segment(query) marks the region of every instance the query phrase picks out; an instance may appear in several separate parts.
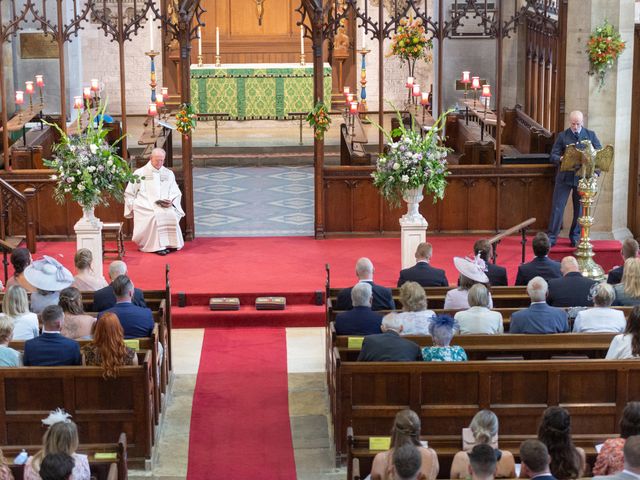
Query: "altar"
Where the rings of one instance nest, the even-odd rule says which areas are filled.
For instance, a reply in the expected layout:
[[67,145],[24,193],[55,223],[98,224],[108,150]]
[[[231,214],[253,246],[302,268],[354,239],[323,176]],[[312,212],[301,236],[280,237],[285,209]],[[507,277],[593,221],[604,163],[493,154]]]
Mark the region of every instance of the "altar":
[[[286,119],[290,113],[309,112],[314,107],[313,84],[313,64],[224,64],[219,67],[212,65],[191,65],[190,73],[192,102],[197,113],[204,114],[227,113],[231,119],[238,120],[263,119]],[[325,63],[323,68],[324,88],[324,104],[331,105],[332,71],[330,64]]]

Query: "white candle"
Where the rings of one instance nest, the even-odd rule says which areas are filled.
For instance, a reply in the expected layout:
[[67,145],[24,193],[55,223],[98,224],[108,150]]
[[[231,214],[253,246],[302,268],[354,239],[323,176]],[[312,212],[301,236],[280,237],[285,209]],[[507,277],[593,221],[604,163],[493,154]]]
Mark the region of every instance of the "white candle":
[[153,14],[151,10],[150,9],[149,23],[150,37],[149,35],[150,43],[150,51],[153,51],[154,42],[153,41],[153,33],[154,27]]
[[201,58],[202,54],[202,38],[201,29],[199,26],[197,30],[198,36],[198,54]]
[[300,37],[301,51],[301,55],[304,56],[304,25],[301,25],[300,28]]
[[219,56],[220,54],[219,43],[220,45],[219,34],[219,27],[216,27],[216,56]]
[[366,46],[366,30],[364,27],[362,30],[362,44],[361,48],[364,50]]

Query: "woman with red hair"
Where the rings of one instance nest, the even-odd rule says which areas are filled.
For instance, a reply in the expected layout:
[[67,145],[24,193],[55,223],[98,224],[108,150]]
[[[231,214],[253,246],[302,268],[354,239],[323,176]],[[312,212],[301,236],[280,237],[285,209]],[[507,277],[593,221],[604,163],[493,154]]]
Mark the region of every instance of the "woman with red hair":
[[101,315],[95,326],[95,330],[93,340],[82,348],[83,360],[83,364],[91,366],[103,366],[103,378],[116,378],[120,366],[127,365],[137,365],[138,363],[135,351],[124,345],[124,331],[116,314],[108,312]]

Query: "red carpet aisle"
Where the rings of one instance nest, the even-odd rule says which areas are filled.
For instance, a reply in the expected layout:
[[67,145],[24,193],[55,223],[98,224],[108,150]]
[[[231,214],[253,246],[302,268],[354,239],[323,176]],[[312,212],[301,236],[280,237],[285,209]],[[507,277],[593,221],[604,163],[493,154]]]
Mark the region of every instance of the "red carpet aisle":
[[206,329],[193,401],[189,446],[188,480],[237,479],[294,480],[296,476],[288,408],[287,358],[285,330],[273,328],[249,328],[245,329]]

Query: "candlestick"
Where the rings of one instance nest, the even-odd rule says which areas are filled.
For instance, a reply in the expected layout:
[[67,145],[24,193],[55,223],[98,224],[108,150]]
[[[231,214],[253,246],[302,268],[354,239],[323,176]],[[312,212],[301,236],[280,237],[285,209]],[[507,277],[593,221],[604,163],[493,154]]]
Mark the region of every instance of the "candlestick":
[[220,55],[220,51],[219,44],[220,46],[219,33],[219,27],[216,27],[216,56],[218,56]]
[[467,95],[468,84],[471,82],[470,77],[470,72],[468,71],[463,71],[462,73],[462,77],[461,81],[464,85],[464,98],[466,101]]
[[43,105],[43,92],[44,82],[43,75],[39,74],[35,75],[36,85],[38,86],[39,90],[40,104]]
[[32,98],[34,91],[34,82],[32,81],[26,81],[25,84],[25,91],[29,96],[29,108],[33,110],[33,105]]
[[[366,115],[368,111],[367,98],[366,86],[367,82],[366,61],[366,55],[371,51],[365,48],[364,48],[358,51],[361,55],[361,69],[360,82],[361,86],[360,95],[361,99],[360,106],[360,110],[363,115],[361,119],[363,123],[370,123],[370,121]],[[363,36],[364,39],[364,33]]]
[[22,91],[15,91],[15,99],[16,109],[18,110],[19,114],[19,121],[22,122],[22,112],[19,107],[21,105],[24,103],[24,92]]
[[155,122],[154,118],[157,114],[157,107],[155,102],[149,103],[148,114],[151,118],[152,124],[152,135],[155,135]]
[[408,78],[407,76],[406,88],[407,88],[411,89],[413,85],[414,81],[414,77],[410,76]]
[[168,87],[162,87],[161,90],[161,94],[163,98],[163,101],[166,103],[167,100],[169,95],[168,94]]
[[477,91],[480,87],[480,81],[479,77],[475,76],[473,77],[472,78],[471,87],[474,91],[474,106],[475,108],[477,97]]
[[151,102],[155,104],[157,98],[156,93],[156,87],[157,85],[156,80],[155,61],[155,57],[160,53],[153,51],[144,53],[150,57],[150,81],[149,85],[151,89],[151,94],[150,98]]
[[149,29],[150,33],[149,38],[149,50],[153,52],[154,44],[153,34],[154,26],[154,22],[153,13],[151,9],[149,11]]
[[197,28],[198,44],[198,62],[199,66],[202,66],[202,43],[201,28],[199,27]]
[[74,108],[78,110],[81,110],[83,107],[83,103],[82,96],[74,96]]
[[216,55],[215,60],[215,66],[217,67],[221,67],[221,59],[220,55]]
[[304,25],[301,25],[300,28],[300,35],[301,53],[301,57],[303,57],[305,52],[304,51]]
[[415,97],[420,97],[421,92],[420,91],[420,85],[418,84],[413,84],[412,87],[412,96]]
[[346,102],[348,105],[352,103],[354,100],[354,94],[352,93],[348,93],[346,96]]
[[348,86],[344,86],[343,89],[343,94],[345,97],[346,99],[346,97],[350,92],[350,87]]
[[91,97],[91,88],[89,87],[84,87],[83,90],[83,97],[85,100],[89,100]]

